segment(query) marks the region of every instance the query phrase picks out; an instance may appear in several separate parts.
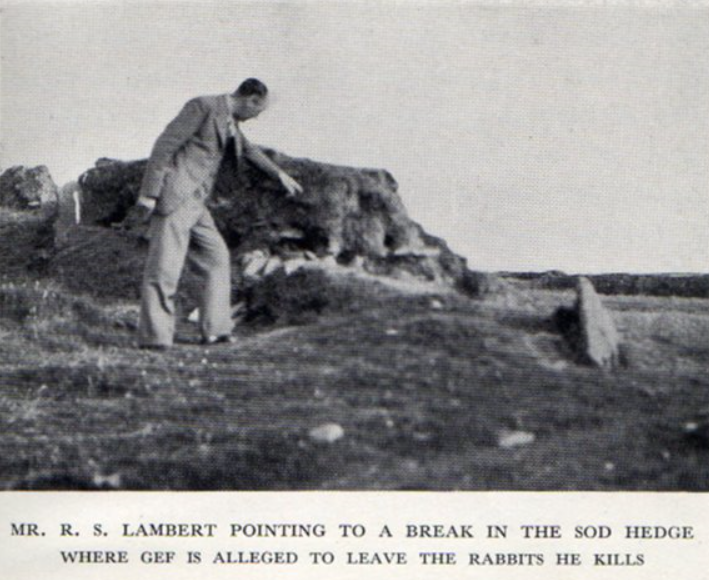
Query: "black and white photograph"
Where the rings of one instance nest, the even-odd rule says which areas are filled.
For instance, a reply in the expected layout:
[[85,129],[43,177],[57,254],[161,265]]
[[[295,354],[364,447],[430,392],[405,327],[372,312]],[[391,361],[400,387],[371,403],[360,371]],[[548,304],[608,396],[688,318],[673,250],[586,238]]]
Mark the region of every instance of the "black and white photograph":
[[0,577],[4,580],[187,580],[220,578],[338,580],[536,579],[655,580],[708,577],[709,451],[709,4],[702,0],[465,0],[283,0],[266,2],[213,0],[1,0],[0,5]]
[[91,2],[3,2],[1,16],[0,283],[0,489],[7,491],[707,491],[709,487],[709,14],[706,3],[416,2],[129,2],[110,0]]

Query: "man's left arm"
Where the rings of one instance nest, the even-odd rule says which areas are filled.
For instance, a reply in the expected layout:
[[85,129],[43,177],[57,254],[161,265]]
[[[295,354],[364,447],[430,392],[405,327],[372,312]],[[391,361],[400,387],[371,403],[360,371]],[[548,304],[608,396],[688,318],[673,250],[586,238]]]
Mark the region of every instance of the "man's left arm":
[[245,157],[253,163],[260,169],[275,179],[279,181],[288,192],[288,196],[291,197],[303,192],[302,186],[267,156],[257,145],[253,144],[247,139],[242,134]]

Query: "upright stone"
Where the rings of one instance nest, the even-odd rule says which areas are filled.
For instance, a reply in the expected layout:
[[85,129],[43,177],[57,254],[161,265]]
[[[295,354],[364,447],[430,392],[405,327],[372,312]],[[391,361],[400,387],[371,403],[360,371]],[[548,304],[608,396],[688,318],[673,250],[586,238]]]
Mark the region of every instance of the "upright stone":
[[618,365],[619,359],[619,352],[620,338],[610,313],[603,305],[590,280],[584,277],[580,277],[577,282],[577,308],[579,323],[579,348],[583,356],[591,363],[602,368],[612,368]]
[[73,181],[66,184],[59,189],[59,199],[57,211],[53,224],[54,242],[55,246],[61,246],[66,242],[71,232],[81,221],[81,187],[77,182]]

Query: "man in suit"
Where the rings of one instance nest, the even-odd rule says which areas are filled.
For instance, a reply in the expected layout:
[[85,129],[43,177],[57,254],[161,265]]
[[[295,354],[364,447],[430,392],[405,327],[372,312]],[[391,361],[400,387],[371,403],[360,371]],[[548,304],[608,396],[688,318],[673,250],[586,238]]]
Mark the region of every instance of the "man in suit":
[[247,79],[231,94],[200,97],[190,100],[158,138],[151,153],[143,179],[138,200],[126,219],[126,227],[150,220],[150,245],[142,282],[139,333],[139,343],[142,348],[165,350],[173,344],[175,321],[175,296],[179,279],[186,259],[203,279],[204,286],[200,307],[200,328],[203,344],[232,342],[230,258],[228,249],[204,203],[213,187],[227,143],[233,138],[238,166],[244,157],[281,183],[290,197],[302,192],[301,186],[280,168],[255,145],[251,144],[240,131],[239,123],[256,117],[267,108],[268,90],[259,79]]

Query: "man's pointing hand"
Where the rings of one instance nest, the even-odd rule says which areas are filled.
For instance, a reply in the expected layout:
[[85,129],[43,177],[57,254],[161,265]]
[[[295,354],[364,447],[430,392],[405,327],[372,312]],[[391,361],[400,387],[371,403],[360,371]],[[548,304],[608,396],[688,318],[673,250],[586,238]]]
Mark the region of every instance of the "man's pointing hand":
[[294,197],[298,194],[303,192],[303,188],[296,180],[291,177],[285,172],[281,171],[279,175],[280,182],[287,191],[287,197]]

